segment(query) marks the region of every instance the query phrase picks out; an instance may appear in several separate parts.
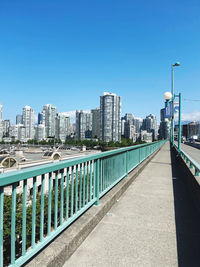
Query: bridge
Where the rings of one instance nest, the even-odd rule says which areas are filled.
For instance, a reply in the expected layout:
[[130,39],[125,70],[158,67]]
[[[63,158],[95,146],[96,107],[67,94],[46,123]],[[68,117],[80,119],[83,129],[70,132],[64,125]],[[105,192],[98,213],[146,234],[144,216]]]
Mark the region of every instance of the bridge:
[[[77,159],[4,174],[0,175],[0,266],[39,266],[144,266],[199,266],[200,258],[199,253],[200,223],[199,202],[200,204],[199,175],[200,167],[198,161],[191,157],[198,152],[189,153],[184,146],[179,154],[176,144],[172,149],[167,141],[159,141],[154,143],[119,149]],[[8,186],[11,191],[10,195],[5,193]],[[49,187],[45,194],[45,185]]]

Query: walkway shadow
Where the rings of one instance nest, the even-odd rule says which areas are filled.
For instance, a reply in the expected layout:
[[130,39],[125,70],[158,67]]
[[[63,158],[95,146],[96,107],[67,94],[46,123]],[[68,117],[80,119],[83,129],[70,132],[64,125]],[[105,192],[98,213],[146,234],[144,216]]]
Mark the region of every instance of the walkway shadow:
[[172,170],[172,175],[173,191],[174,195],[175,217],[176,228],[177,242],[178,266],[183,267],[200,267],[200,208],[200,188],[194,177],[181,159],[177,157],[176,153],[172,148],[171,152]]

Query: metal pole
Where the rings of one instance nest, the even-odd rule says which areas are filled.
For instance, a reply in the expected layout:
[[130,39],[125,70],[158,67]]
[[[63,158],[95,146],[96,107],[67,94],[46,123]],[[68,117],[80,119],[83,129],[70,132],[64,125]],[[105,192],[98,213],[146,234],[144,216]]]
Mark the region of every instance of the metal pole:
[[171,70],[171,90],[172,96],[171,107],[172,111],[171,109],[172,114],[171,123],[171,143],[173,147],[174,145],[174,88],[173,73],[173,65],[172,63]]
[[178,153],[182,152],[181,151],[181,93],[179,93],[179,128],[178,143]]

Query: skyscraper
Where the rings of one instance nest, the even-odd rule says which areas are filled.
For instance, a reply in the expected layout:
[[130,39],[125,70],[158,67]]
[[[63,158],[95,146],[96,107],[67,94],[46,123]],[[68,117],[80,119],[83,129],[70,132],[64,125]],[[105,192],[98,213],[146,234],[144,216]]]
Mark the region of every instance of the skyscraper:
[[100,108],[95,108],[97,109],[93,109],[91,110],[92,116],[92,138],[98,138],[99,140],[99,132],[100,128],[99,130],[100,122]]
[[48,105],[43,106],[42,115],[42,122],[45,126],[46,137],[54,137],[55,135],[55,127],[56,111],[56,107],[50,104],[46,104]]
[[151,114],[147,116],[146,117],[143,121],[143,130],[145,130],[149,133],[152,133],[152,136],[153,140],[157,140],[158,133],[157,120],[156,116],[153,114]]
[[43,114],[42,113],[38,113],[38,124],[42,124],[43,122]]
[[57,114],[56,119],[56,127],[55,136],[56,138],[62,140],[60,141],[65,142],[66,138],[66,137],[70,136],[71,131],[70,130],[70,117],[64,113],[59,113],[61,114]]
[[168,122],[165,121],[165,108],[164,108],[160,110],[160,122],[159,135],[160,139],[164,139],[168,138],[169,134],[169,127]]
[[38,124],[35,128],[35,139],[39,141],[41,141],[45,139],[45,128],[44,124]]
[[117,141],[121,142],[121,97],[116,95],[116,94],[104,92],[104,96],[100,96],[100,140],[102,140],[106,142],[112,141],[117,142]]
[[34,114],[34,110],[29,106],[25,106],[23,109],[23,124],[25,128],[25,138],[26,140],[30,139],[34,139],[34,121],[35,123]]
[[10,120],[2,120],[2,126],[3,136],[4,136],[8,137],[9,133],[9,128],[11,124],[10,125]]
[[17,115],[16,116],[16,124],[23,124],[23,115],[19,114]]
[[81,111],[83,110],[79,111],[77,109],[76,114],[76,140],[83,140],[87,139],[92,138],[92,113],[85,112]]

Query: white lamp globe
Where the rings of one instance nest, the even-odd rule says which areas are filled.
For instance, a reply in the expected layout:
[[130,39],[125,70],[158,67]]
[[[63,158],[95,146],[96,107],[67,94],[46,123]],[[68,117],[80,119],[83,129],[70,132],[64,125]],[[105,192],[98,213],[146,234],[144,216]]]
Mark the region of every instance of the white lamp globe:
[[164,94],[164,98],[167,102],[168,101],[172,99],[172,95],[171,92],[165,92]]
[[165,122],[169,122],[169,119],[167,118],[164,119]]

